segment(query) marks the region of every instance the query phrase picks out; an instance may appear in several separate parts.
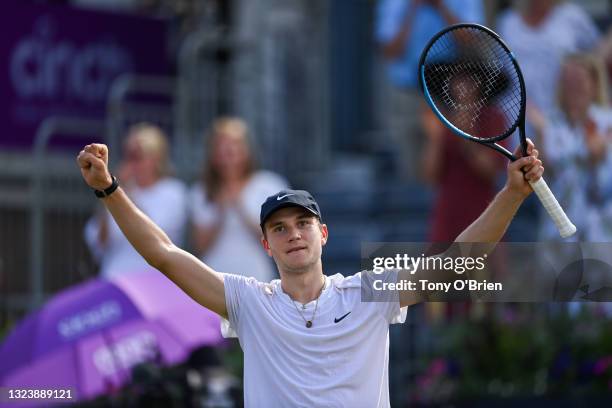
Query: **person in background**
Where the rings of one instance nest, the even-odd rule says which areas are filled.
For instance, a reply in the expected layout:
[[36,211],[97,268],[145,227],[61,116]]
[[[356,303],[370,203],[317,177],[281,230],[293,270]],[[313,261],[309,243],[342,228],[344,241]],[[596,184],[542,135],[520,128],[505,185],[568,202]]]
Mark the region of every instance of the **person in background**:
[[[168,141],[162,129],[152,124],[142,123],[130,127],[123,148],[123,155],[117,175],[127,193],[137,206],[167,233],[171,237],[179,242],[183,242],[187,220],[187,189],[181,181],[170,176],[171,172]],[[124,274],[154,270],[132,247],[108,212],[105,210],[98,213],[87,222],[85,229],[85,239],[94,257],[100,263],[100,274],[108,279]]]
[[[577,240],[593,242],[612,242],[612,155],[610,149],[612,138],[612,111],[609,107],[607,76],[601,59],[593,54],[575,54],[567,57],[562,64],[559,80],[557,110],[549,117],[537,111],[530,113],[542,140],[542,156],[546,158],[550,172],[549,176],[551,188],[578,229]],[[547,223],[543,221],[541,229],[541,239],[559,238],[555,230]]]
[[[600,34],[593,20],[578,4],[556,0],[523,0],[515,2],[515,7],[502,14],[497,23],[498,32],[513,52],[519,63],[525,80],[528,102],[528,110],[535,108],[547,117],[555,110],[555,98],[559,75],[559,69],[564,57],[569,54],[588,51],[596,47],[600,39]],[[531,134],[530,128],[527,133]]]
[[[505,160],[503,156],[484,146],[464,140],[445,127],[430,109],[425,109],[423,119],[423,126],[426,136],[426,144],[421,160],[421,166],[424,172],[424,178],[438,190],[433,207],[428,238],[429,242],[440,243],[450,243],[483,212],[490,201],[494,198],[497,187],[496,182],[504,167]],[[466,107],[474,105],[481,96],[469,75],[456,75],[450,82],[451,95],[462,92]],[[504,116],[499,112],[490,111],[486,116],[490,117],[494,114],[497,119],[490,122],[504,124]],[[461,123],[463,116],[459,114],[454,123]],[[461,128],[468,129],[472,124],[464,123]],[[499,134],[493,128],[486,134]],[[485,125],[476,123],[478,127],[484,131]],[[467,95],[468,90],[472,90],[470,101]]]
[[217,270],[256,278],[261,281],[267,282],[275,277],[273,266],[260,245],[261,229],[258,222],[260,205],[268,196],[288,186],[287,182],[280,176],[269,171],[257,170],[253,153],[249,141],[248,128],[243,120],[233,117],[223,117],[214,121],[207,143],[207,157],[200,181],[190,189],[190,211],[193,224],[192,244],[195,252],[206,263]]
[[418,89],[417,71],[419,58],[424,47],[433,35],[448,25],[463,22],[484,23],[484,13],[482,0],[381,0],[378,4],[375,35],[386,63],[386,72],[389,84],[386,90],[385,123],[389,128],[391,137],[399,147],[399,170],[403,179],[417,179],[421,153],[424,143],[424,138],[420,115],[424,113],[425,107]]
[[608,29],[600,43],[598,47],[597,52],[604,62],[608,78],[608,79],[612,79],[612,26],[609,26]]
[[[421,161],[424,179],[435,188],[436,194],[431,213],[427,241],[438,245],[434,246],[438,251],[445,250],[459,235],[468,226],[475,220],[495,197],[498,178],[501,174],[507,160],[496,152],[484,146],[463,139],[444,126],[431,109],[427,108],[423,116],[423,126],[425,130],[426,142]],[[449,82],[450,99],[458,98],[457,94],[462,94],[463,105],[471,109],[482,96],[478,87],[470,76],[457,74]],[[434,321],[444,316],[466,316],[472,307],[467,303],[451,303],[433,302],[424,305],[428,318]],[[474,125],[480,132],[486,130],[494,134],[500,133],[500,130],[492,129],[490,124],[486,125],[478,122],[472,124],[465,121],[466,116],[455,110],[456,118],[453,123],[461,124],[459,128],[468,129]],[[487,117],[496,118],[490,122],[504,127],[504,119],[503,115],[488,108]],[[504,140],[501,145],[507,146]]]

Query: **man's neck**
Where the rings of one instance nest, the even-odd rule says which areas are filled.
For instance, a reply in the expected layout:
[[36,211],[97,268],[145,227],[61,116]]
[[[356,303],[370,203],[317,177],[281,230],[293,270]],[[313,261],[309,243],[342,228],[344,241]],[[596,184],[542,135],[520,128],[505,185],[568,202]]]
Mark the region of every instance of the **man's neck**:
[[290,272],[280,272],[281,276],[281,286],[284,292],[292,298],[295,301],[305,304],[317,299],[321,293],[325,282],[320,263],[318,268],[313,268],[309,271],[297,274]]

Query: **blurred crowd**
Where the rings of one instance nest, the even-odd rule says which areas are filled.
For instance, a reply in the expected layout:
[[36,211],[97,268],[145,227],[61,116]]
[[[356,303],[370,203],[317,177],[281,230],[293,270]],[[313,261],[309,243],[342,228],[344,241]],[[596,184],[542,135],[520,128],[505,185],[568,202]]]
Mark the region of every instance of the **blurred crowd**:
[[[189,247],[196,256],[218,271],[240,274],[268,282],[277,276],[271,261],[261,246],[260,239],[259,212],[261,204],[269,196],[287,187],[287,181],[275,173],[258,169],[249,138],[249,131],[244,121],[235,117],[221,117],[214,122],[203,141],[206,151],[206,159],[199,179],[189,188],[180,180],[173,176],[169,158],[168,140],[162,129],[152,124],[142,123],[132,126],[125,138],[120,162],[114,171],[124,189],[140,209],[165,231],[172,241],[180,247]],[[120,275],[153,270],[131,246],[107,211],[100,208],[100,212],[90,219],[85,228],[85,238],[93,254],[99,262],[102,276],[111,279]]]
[[[384,119],[393,142],[401,153],[403,178],[426,180],[436,191],[427,239],[432,242],[450,242],[481,213],[493,197],[503,177],[506,159],[494,151],[463,140],[444,127],[425,103],[418,88],[417,67],[421,51],[430,38],[447,25],[463,22],[484,24],[498,32],[517,58],[525,79],[527,96],[527,135],[538,147],[545,169],[545,179],[579,232],[568,240],[582,242],[610,242],[612,238],[612,112],[609,103],[610,81],[612,65],[610,17],[596,23],[578,2],[551,0],[522,0],[513,2],[491,16],[484,1],[422,0],[379,0],[377,8],[375,35],[384,64],[386,81]],[[436,341],[417,376],[413,404],[444,402],[452,395],[486,394],[500,396],[553,393],[610,392],[604,364],[611,349],[598,323],[610,317],[608,304],[570,304],[553,311],[528,305],[502,305],[498,308],[473,305],[429,303],[417,319],[426,318],[429,327],[440,334],[426,338]],[[531,199],[526,205],[536,209],[537,219],[530,223],[536,234],[514,240],[562,241],[556,228],[540,204]],[[592,335],[588,340],[580,336],[554,340],[569,324],[590,327]],[[518,136],[503,142],[512,151],[518,142]],[[518,378],[533,378],[534,374],[548,378],[523,381]],[[488,364],[491,354],[497,357],[492,367]],[[568,323],[566,312],[577,322]],[[474,387],[488,388],[477,392]]]
[[[612,194],[612,179],[609,175],[612,113],[609,106],[609,81],[612,65],[610,46],[612,35],[608,20],[600,28],[578,3],[553,0],[521,0],[498,12],[492,25],[516,55],[525,79],[527,94],[527,133],[539,149],[546,169],[545,176],[554,193],[580,232],[572,238],[579,241],[606,242],[611,238],[609,202]],[[498,177],[503,168],[494,158],[497,153],[459,141],[445,129],[425,105],[418,89],[417,66],[421,50],[432,35],[448,25],[460,22],[486,24],[484,1],[424,0],[382,0],[377,4],[376,35],[386,65],[387,79],[391,88],[386,96],[389,103],[386,121],[393,140],[399,147],[405,164],[403,170],[405,176],[413,177],[420,172],[438,191],[428,239],[435,241],[452,241],[464,227],[473,221],[492,198]],[[543,215],[537,238],[541,240],[560,239],[551,222]]]
[[[520,0],[498,11],[492,24],[516,55],[525,78],[527,93],[527,132],[538,148],[545,165],[547,182],[579,230],[572,240],[605,243],[612,237],[612,177],[609,170],[612,160],[609,147],[612,142],[612,111],[609,106],[610,76],[612,64],[612,34],[606,22],[597,25],[590,15],[575,2],[552,0]],[[204,157],[200,178],[190,187],[172,175],[167,138],[161,129],[151,124],[136,124],[127,133],[117,176],[136,203],[178,243],[187,245],[195,255],[217,269],[269,280],[275,277],[274,267],[259,246],[258,206],[268,196],[288,185],[285,177],[258,168],[254,146],[245,121],[237,117],[222,117],[213,123],[202,138]],[[423,101],[416,76],[420,52],[431,36],[447,25],[462,22],[488,23],[491,19],[482,0],[381,0],[376,3],[373,35],[385,66],[387,88],[384,125],[398,154],[399,179],[422,180],[434,186],[438,193],[432,207],[428,241],[450,242],[482,212],[497,190],[505,167],[505,159],[483,147],[461,141],[440,123]],[[87,224],[85,236],[93,255],[100,260],[102,275],[107,276],[149,268],[130,247],[108,214],[99,213]],[[137,11],[170,10],[164,1],[128,1],[104,2],[74,0],[80,6]],[[560,240],[549,218],[540,216],[537,240]],[[173,2],[175,8],[192,7],[198,2]],[[517,137],[505,142],[506,147],[514,149]],[[219,9],[221,2],[203,2]]]
[[[612,66],[612,32],[608,22],[597,22],[576,2],[552,0],[521,0],[508,4],[491,18],[484,0],[379,0],[375,2],[372,38],[385,67],[385,84],[373,84],[384,90],[384,127],[398,159],[397,181],[428,182],[437,192],[432,208],[427,241],[452,242],[484,209],[496,193],[504,174],[505,158],[484,147],[462,141],[443,126],[426,105],[418,88],[417,65],[422,48],[437,31],[452,23],[471,22],[489,25],[510,45],[521,67],[527,87],[527,133],[537,146],[544,163],[546,180],[579,232],[571,239],[583,242],[612,242],[612,111],[609,100]],[[203,159],[198,178],[189,184],[176,176],[170,159],[172,147],[169,136],[157,125],[143,122],[132,125],[124,135],[121,151],[110,151],[111,156],[121,156],[118,164],[112,170],[129,196],[179,246],[186,249],[218,271],[246,275],[266,282],[278,277],[275,266],[260,245],[259,206],[269,196],[290,185],[286,176],[262,169],[256,159],[256,145],[248,123],[237,115],[218,117],[201,136]],[[162,373],[157,366],[144,366],[135,371],[135,382],[115,401],[115,405],[152,406],[144,399],[158,391],[157,403],[167,397],[168,406],[205,406],[211,375],[188,365]],[[174,20],[178,38],[205,21],[228,21],[229,2],[184,0],[57,0],[44,2],[69,4],[81,7],[168,17]],[[152,271],[151,267],[135,252],[110,215],[100,206],[87,223],[82,233],[103,278],[112,279],[122,275]],[[561,240],[554,226],[543,213],[537,234],[538,240]],[[225,391],[235,397],[237,387],[229,379]],[[108,406],[113,402],[106,398],[90,406]],[[232,345],[229,354],[238,353],[237,345]],[[229,402],[219,402],[216,406],[232,406]],[[438,313],[432,306],[428,316]],[[198,367],[219,365],[196,363]]]
[[[430,183],[437,192],[432,208],[427,241],[450,242],[481,213],[493,197],[503,180],[506,159],[490,149],[463,141],[445,128],[426,105],[418,88],[417,66],[422,48],[434,34],[448,25],[463,22],[486,24],[496,30],[513,51],[522,69],[527,89],[527,132],[538,148],[546,169],[545,176],[549,185],[579,232],[571,240],[591,242],[609,242],[612,236],[612,112],[609,105],[610,77],[612,70],[612,32],[607,21],[597,23],[577,2],[550,0],[523,0],[506,3],[492,15],[483,0],[380,0],[375,3],[373,37],[385,69],[384,84],[374,84],[384,90],[383,126],[397,155],[397,180]],[[120,180],[139,206],[180,243],[185,243],[194,254],[218,270],[250,276],[266,281],[276,277],[275,268],[260,247],[257,217],[260,203],[267,197],[289,184],[283,176],[258,169],[246,122],[236,117],[223,117],[215,121],[203,136],[205,157],[200,178],[191,186],[184,186],[167,171],[167,146],[161,131],[149,125],[138,125],[128,132],[118,173]],[[92,252],[100,257],[103,275],[107,277],[147,268],[120,235],[111,218],[99,213],[88,224],[86,234]],[[539,240],[560,240],[554,224],[542,213],[535,238]],[[120,246],[132,260],[118,263],[129,268],[108,266],[114,256],[120,257]],[[441,315],[440,307],[432,307],[426,312],[430,318]],[[514,150],[518,137],[504,142],[505,147]]]

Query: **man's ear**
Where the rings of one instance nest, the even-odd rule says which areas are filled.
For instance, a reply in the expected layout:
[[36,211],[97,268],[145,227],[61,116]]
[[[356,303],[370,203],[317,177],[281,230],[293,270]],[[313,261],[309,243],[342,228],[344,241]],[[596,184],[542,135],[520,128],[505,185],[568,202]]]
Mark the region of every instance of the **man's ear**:
[[323,247],[326,243],[329,235],[327,225],[325,224],[320,224],[320,229],[322,237],[321,240],[322,245]]
[[265,251],[267,252],[268,256],[272,257],[272,254],[269,243],[265,237],[265,236],[262,235],[261,239],[261,243]]

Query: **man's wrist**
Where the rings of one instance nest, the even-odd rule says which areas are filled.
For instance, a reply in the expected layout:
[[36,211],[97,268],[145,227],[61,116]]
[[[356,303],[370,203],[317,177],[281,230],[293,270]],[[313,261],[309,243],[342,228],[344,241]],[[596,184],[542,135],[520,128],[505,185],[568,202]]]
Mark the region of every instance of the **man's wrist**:
[[513,202],[520,205],[529,195],[515,189],[507,185],[499,192],[500,198],[509,202]]
[[104,198],[109,196],[113,193],[115,192],[119,185],[117,180],[116,177],[111,174],[110,177],[111,177],[111,181],[110,185],[106,188],[101,190],[95,189],[94,190],[94,194],[99,198]]

